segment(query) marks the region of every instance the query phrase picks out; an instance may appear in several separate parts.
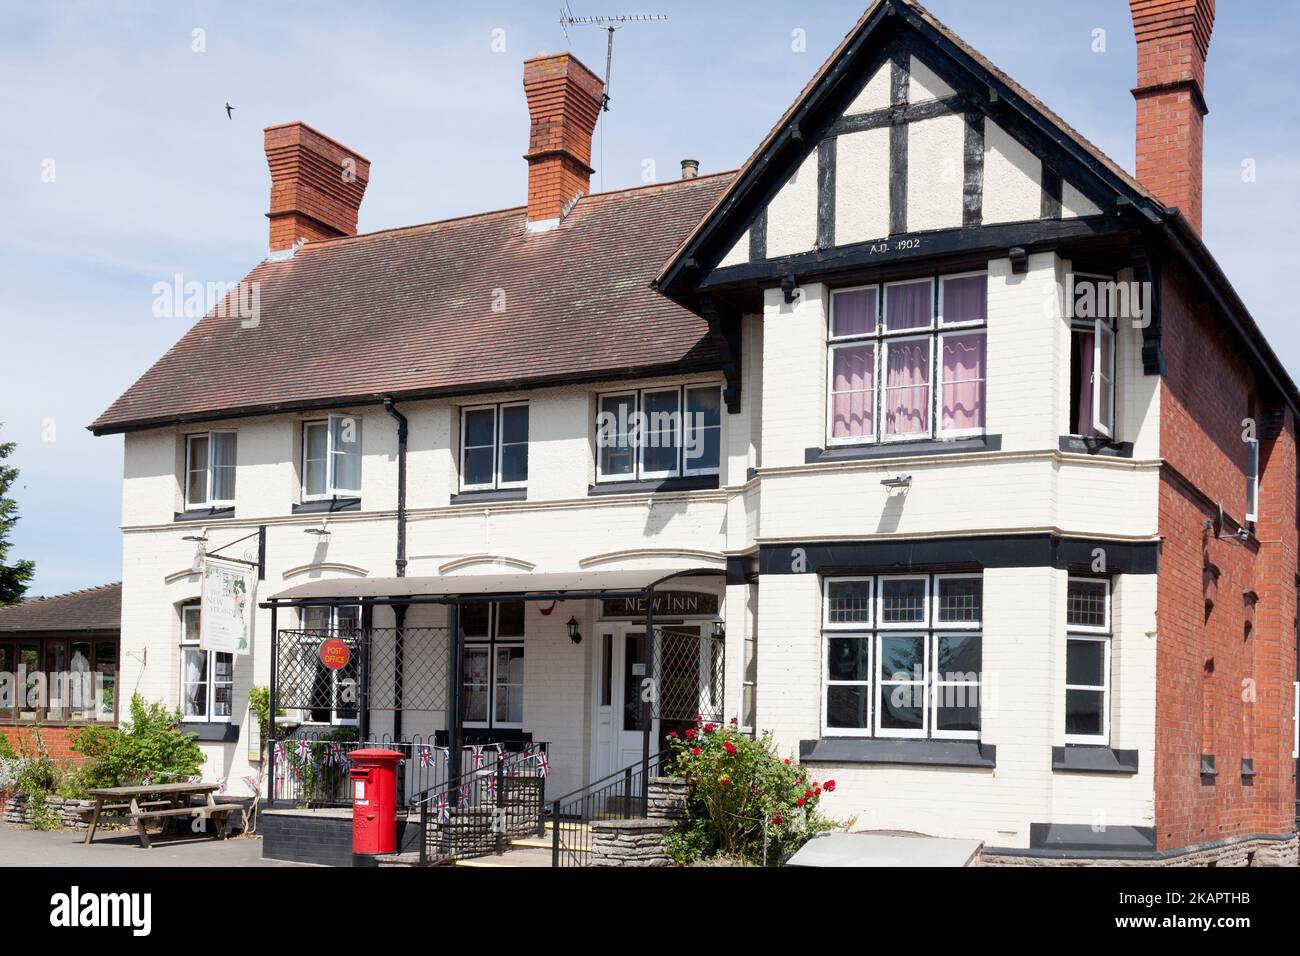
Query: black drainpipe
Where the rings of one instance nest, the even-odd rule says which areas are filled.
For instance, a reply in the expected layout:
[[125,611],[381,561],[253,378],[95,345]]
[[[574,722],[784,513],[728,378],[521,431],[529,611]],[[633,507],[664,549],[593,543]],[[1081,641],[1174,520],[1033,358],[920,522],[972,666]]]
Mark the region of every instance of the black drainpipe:
[[[384,398],[384,409],[398,422],[398,485],[396,577],[405,577],[407,563],[406,550],[406,473],[408,434],[408,422],[405,416],[398,411],[392,398]],[[402,738],[402,710],[404,651],[404,627],[407,605],[394,605],[395,624],[394,641],[394,695],[393,740],[399,742]]]

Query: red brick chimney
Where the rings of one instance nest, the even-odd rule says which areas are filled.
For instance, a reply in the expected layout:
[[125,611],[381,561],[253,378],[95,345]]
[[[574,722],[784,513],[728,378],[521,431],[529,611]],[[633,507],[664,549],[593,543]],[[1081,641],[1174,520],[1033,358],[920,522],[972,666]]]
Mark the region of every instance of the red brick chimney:
[[531,120],[529,149],[524,158],[529,162],[528,219],[530,228],[546,228],[555,224],[573,200],[589,191],[592,136],[601,107],[604,85],[602,80],[569,53],[533,57],[524,61],[524,86]]
[[1138,46],[1138,84],[1132,91],[1137,103],[1136,178],[1166,206],[1178,207],[1199,233],[1202,225],[1204,117],[1208,111],[1204,95],[1205,66],[1215,15],[1215,0],[1129,0]]
[[264,131],[265,150],[272,180],[269,212],[270,250],[274,252],[289,250],[299,239],[318,240],[356,234],[359,209],[368,181],[370,164],[367,159],[302,122],[295,122],[267,127]]

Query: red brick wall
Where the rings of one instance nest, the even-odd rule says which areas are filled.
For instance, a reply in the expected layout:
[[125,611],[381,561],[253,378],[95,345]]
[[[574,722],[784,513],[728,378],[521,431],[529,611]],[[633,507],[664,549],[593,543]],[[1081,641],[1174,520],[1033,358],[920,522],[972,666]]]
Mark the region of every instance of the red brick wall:
[[0,732],[10,743],[16,751],[20,751],[25,739],[30,749],[34,749],[33,732],[38,730],[49,755],[58,761],[82,759],[70,749],[70,744],[75,728],[44,726],[38,728],[29,726],[0,726]]
[[[1169,369],[1161,389],[1161,454],[1167,464],[1161,481],[1159,527],[1163,539],[1158,586],[1157,708],[1155,803],[1158,847],[1165,849],[1250,833],[1282,833],[1294,830],[1295,766],[1291,759],[1296,600],[1296,458],[1294,417],[1277,404],[1238,357],[1226,326],[1192,293],[1186,277],[1171,265],[1164,279],[1162,341]],[[1236,522],[1245,522],[1247,448],[1242,440],[1242,420],[1249,416],[1254,398],[1261,442],[1261,513],[1253,543],[1219,539],[1203,526],[1217,514],[1216,503]],[[1214,754],[1218,775],[1213,784],[1202,781],[1200,755]],[[1252,757],[1257,775],[1248,785],[1241,776],[1241,757]]]

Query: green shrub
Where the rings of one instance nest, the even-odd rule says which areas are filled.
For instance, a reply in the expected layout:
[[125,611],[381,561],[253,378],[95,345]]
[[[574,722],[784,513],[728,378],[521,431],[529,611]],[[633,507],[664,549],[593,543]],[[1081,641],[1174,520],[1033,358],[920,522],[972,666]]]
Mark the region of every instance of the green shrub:
[[18,756],[7,736],[0,732],[0,759],[13,759]]
[[59,824],[58,818],[47,806],[47,796],[56,786],[59,773],[58,769],[49,755],[39,730],[34,730],[31,734],[20,739],[19,765],[14,788],[28,798],[28,806],[32,814],[32,827],[39,830],[54,830]]
[[683,736],[669,735],[672,757],[666,770],[684,778],[692,786],[686,820],[665,842],[666,851],[678,863],[687,864],[715,856],[772,864],[783,862],[814,834],[838,826],[816,812],[822,793],[835,790],[834,780],[819,785],[798,762],[778,756],[769,732],[756,739],[741,733],[734,725],[724,727],[697,719],[695,727],[687,729]]
[[170,710],[155,702],[147,704],[139,694],[133,696],[130,707],[130,720],[124,721],[120,730],[102,727],[80,728],[73,736],[71,747],[88,761],[81,775],[82,786],[104,787],[142,783],[146,775],[162,783],[199,774],[205,758],[195,742],[195,735],[180,731],[181,715],[180,710]]

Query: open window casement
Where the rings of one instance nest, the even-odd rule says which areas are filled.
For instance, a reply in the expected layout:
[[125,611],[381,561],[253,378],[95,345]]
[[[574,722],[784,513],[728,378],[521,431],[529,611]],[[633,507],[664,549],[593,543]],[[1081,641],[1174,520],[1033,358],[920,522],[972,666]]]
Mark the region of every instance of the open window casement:
[[1259,440],[1247,441],[1246,499],[1246,508],[1245,521],[1254,523],[1258,521],[1259,505],[1259,481],[1260,461]]
[[1096,318],[1094,322],[1092,388],[1092,427],[1098,433],[1108,438],[1114,438],[1115,374],[1115,332],[1107,318]]

